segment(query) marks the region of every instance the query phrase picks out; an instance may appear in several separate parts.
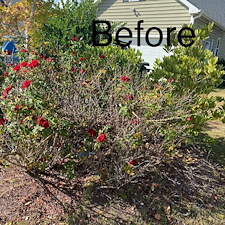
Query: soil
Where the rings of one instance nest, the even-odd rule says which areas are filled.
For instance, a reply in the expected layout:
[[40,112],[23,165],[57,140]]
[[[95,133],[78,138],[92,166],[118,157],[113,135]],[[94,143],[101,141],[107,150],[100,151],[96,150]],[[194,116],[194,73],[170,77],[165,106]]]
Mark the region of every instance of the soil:
[[[220,217],[225,215],[224,207],[225,197],[225,178],[224,169],[214,166],[206,160],[199,158],[186,168],[172,167],[165,167],[165,178],[163,182],[159,183],[153,183],[150,175],[139,180],[139,183],[130,184],[121,192],[119,197],[111,190],[101,190],[90,185],[92,179],[90,174],[80,171],[75,174],[75,178],[71,181],[66,180],[57,170],[52,170],[47,173],[43,173],[38,176],[26,173],[16,166],[12,166],[7,168],[0,166],[0,224],[3,225],[67,225],[75,225],[96,224],[101,225],[112,224],[146,224],[146,218],[154,222],[153,224],[174,224],[172,225],[185,224],[179,219],[188,215],[192,218],[199,214],[193,206],[193,210],[188,209],[188,205],[195,205],[204,212],[209,212],[214,211],[218,208]],[[179,218],[172,216],[172,211],[179,213]],[[224,224],[221,219],[217,219],[215,224]],[[119,202],[115,199],[118,198]]]
[[[42,176],[42,182],[38,182],[32,177],[18,168],[13,166],[9,168],[0,168],[0,181],[1,179],[0,188],[0,224],[4,224],[7,222],[12,222],[27,221],[29,225],[34,222],[34,224],[49,224],[57,224],[65,218],[67,209],[65,209],[66,205],[79,198],[81,191],[79,180],[75,183],[68,185],[68,182],[62,178],[56,177],[46,176]],[[73,199],[69,197],[73,195]]]

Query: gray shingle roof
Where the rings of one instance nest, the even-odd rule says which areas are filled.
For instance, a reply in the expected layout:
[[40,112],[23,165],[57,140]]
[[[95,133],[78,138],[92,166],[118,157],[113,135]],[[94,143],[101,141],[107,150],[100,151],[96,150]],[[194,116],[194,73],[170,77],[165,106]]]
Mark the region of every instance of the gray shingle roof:
[[204,14],[207,16],[215,22],[222,26],[225,30],[225,0],[187,0],[198,8],[202,10],[203,14]]

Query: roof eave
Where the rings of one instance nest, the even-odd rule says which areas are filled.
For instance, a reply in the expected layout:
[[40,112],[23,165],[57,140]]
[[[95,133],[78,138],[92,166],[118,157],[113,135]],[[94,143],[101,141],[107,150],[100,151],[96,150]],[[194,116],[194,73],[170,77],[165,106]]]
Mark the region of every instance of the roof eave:
[[183,4],[189,9],[189,13],[192,14],[197,14],[201,12],[201,9],[198,8],[194,5],[188,1],[186,0],[178,0]]
[[225,27],[220,24],[212,19],[210,17],[203,13],[202,16],[203,17],[209,21],[210,22],[214,22],[215,25],[222,30],[225,31]]

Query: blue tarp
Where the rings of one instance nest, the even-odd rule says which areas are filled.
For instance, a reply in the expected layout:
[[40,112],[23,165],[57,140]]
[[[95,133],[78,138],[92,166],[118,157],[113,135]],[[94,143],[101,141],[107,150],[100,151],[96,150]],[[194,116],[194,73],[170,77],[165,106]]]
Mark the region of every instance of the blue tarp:
[[13,53],[17,52],[16,51],[16,48],[14,44],[14,42],[8,41],[8,43],[7,41],[3,47],[2,46],[2,51],[9,51]]

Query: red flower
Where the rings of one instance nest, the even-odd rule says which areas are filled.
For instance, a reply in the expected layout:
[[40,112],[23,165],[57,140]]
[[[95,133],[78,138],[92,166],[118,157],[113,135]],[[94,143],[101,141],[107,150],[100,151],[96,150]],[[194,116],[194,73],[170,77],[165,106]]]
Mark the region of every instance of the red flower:
[[136,160],[133,160],[129,161],[129,164],[136,166],[138,163]]
[[84,69],[82,69],[81,68],[80,73],[84,74],[88,72]]
[[46,59],[46,56],[43,54],[39,54],[39,58],[42,59]]
[[25,67],[27,66],[27,62],[22,62],[20,65],[20,66]]
[[19,71],[20,69],[20,65],[18,65],[14,67],[13,70],[15,71]]
[[97,136],[97,132],[93,129],[91,127],[88,131],[88,132],[92,137],[96,137]]
[[29,67],[33,68],[38,66],[39,64],[38,60],[33,60],[28,64],[28,68]]
[[8,55],[12,55],[12,51],[6,51]]
[[100,58],[104,59],[106,57],[103,53],[101,56],[100,54]]
[[79,37],[76,37],[76,36],[72,38],[72,41],[78,41],[79,39]]
[[23,70],[23,73],[27,73],[27,70]]
[[77,59],[80,61],[83,61],[85,59],[81,57],[82,58]]
[[132,95],[126,95],[123,97],[127,100],[134,100],[134,96]]
[[136,124],[137,124],[137,120],[133,119],[131,122],[133,125]]
[[77,71],[77,68],[72,68],[72,71],[75,72]]
[[19,105],[15,105],[14,110],[19,110],[20,106],[19,108]]
[[31,81],[32,80],[26,80],[28,81],[24,81],[22,84],[22,89],[24,89],[28,87],[29,85],[30,87]]
[[102,142],[106,141],[107,139],[105,134],[104,133],[100,133],[98,137],[97,138],[97,142],[101,143]]
[[8,72],[3,72],[5,73],[2,75],[7,76],[9,75]]
[[33,115],[32,118],[33,120],[37,120],[39,118],[35,115]]
[[56,60],[52,57],[48,58],[45,60],[49,62],[54,62]]
[[130,78],[126,77],[127,76],[122,76],[121,79],[121,81],[126,82],[130,81]]
[[24,49],[21,51],[24,53],[28,52],[28,50]]
[[4,126],[4,123],[8,120],[1,118],[0,118],[0,125]]
[[3,92],[2,97],[5,98],[7,97],[8,93],[13,87],[11,84],[10,86],[6,88]]
[[187,117],[187,120],[190,121],[192,120],[192,117]]
[[40,117],[36,119],[36,124],[45,128],[48,128],[49,126],[49,122],[42,117]]
[[169,78],[167,81],[167,83],[171,83],[175,81],[174,80],[173,78]]

